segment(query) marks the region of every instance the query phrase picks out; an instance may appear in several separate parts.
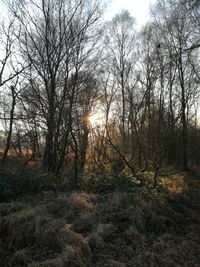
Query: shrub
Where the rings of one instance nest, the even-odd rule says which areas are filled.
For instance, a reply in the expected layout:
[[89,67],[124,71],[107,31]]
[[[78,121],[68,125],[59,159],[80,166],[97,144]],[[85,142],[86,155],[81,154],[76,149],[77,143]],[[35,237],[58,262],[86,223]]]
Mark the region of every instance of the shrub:
[[21,196],[28,194],[34,194],[39,193],[42,191],[54,191],[55,189],[55,184],[56,182],[54,177],[49,175],[42,175],[39,173],[33,170],[28,169],[23,170],[18,169],[20,170],[7,170],[1,171],[0,176],[0,201],[6,201],[11,199],[15,199],[16,197]]
[[121,174],[115,175],[100,175],[93,173],[93,174],[85,176],[82,177],[80,183],[80,188],[83,190],[90,192],[101,193],[105,193],[116,190],[123,191],[132,191],[136,186],[136,185],[132,177]]

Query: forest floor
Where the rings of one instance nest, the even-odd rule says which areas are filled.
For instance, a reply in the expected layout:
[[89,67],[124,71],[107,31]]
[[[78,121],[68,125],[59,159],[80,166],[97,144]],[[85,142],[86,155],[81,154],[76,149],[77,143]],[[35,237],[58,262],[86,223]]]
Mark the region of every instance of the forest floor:
[[60,193],[43,191],[41,194],[19,197],[14,201],[0,203],[0,267],[20,267],[24,266],[33,267],[87,267],[132,267],[136,266],[147,267],[176,267],[180,266],[191,267],[200,267],[200,178],[194,173],[172,175],[165,180],[165,190],[158,192],[137,188],[131,192],[113,192],[99,195],[80,192]]

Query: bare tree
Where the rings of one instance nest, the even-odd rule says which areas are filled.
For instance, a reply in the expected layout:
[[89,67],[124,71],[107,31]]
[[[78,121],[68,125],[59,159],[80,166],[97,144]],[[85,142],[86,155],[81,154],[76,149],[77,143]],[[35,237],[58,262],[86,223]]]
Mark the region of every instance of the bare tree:
[[[187,169],[188,161],[188,155],[187,151],[188,147],[188,142],[187,123],[188,125],[187,114],[189,113],[189,109],[188,102],[191,96],[191,85],[194,81],[191,68],[191,62],[192,54],[195,49],[191,49],[193,45],[191,43],[194,38],[195,34],[195,29],[194,24],[191,28],[191,16],[185,16],[185,6],[179,1],[159,1],[155,10],[154,13],[157,23],[157,25],[164,34],[165,51],[169,56],[170,60],[170,64],[174,66],[176,70],[175,75],[173,81],[177,86],[178,92],[181,96],[176,100],[180,100],[180,114],[182,129],[182,133],[181,164],[183,169]],[[170,80],[172,81],[172,74]],[[170,86],[172,87],[172,83]],[[161,46],[162,49],[162,43]]]
[[[42,0],[38,3],[31,1],[27,4],[21,2],[14,10],[11,6],[12,11],[20,25],[22,34],[20,40],[21,48],[21,52],[30,64],[30,82],[39,102],[40,107],[44,113],[43,115],[46,121],[46,142],[43,160],[44,167],[49,171],[56,171],[57,167],[60,169],[63,162],[65,151],[72,125],[72,113],[74,101],[77,90],[76,86],[79,73],[81,69],[87,61],[91,60],[90,52],[94,50],[94,44],[96,32],[94,30],[95,25],[100,17],[101,13],[100,1],[96,0],[89,3],[86,1],[60,1],[58,2]],[[62,139],[62,145],[58,142]],[[37,83],[37,87],[33,86]],[[59,135],[63,132],[63,136]],[[61,146],[63,147],[60,151]]]
[[128,11],[122,11],[122,13],[114,17],[113,20],[106,25],[105,42],[106,47],[109,54],[108,59],[111,65],[112,74],[115,79],[122,98],[122,112],[121,116],[122,126],[123,146],[124,152],[126,151],[126,103],[127,101],[126,96],[127,90],[130,86],[130,80],[133,78],[132,73],[133,67],[135,63],[136,53],[135,55],[136,34],[135,27],[134,29],[135,22],[133,17],[131,17]]

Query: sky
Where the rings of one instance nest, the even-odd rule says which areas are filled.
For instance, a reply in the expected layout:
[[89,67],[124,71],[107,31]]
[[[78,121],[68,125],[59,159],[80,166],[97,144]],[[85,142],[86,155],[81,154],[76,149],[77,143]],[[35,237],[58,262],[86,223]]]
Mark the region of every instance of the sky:
[[[155,0],[108,0],[109,4],[105,14],[105,20],[110,20],[123,9],[127,9],[133,17],[135,17],[137,23],[138,29],[148,21],[150,17],[149,10],[150,5],[155,3],[157,1]],[[0,16],[1,18],[4,12],[5,12],[3,2],[3,0],[0,0]]]
[[149,20],[150,16],[149,8],[151,4],[153,4],[157,1],[155,0],[109,0],[110,4],[109,4],[105,15],[105,19],[108,20],[109,20],[123,9],[127,9],[133,17],[135,17],[137,24],[138,28],[139,28],[143,25]]

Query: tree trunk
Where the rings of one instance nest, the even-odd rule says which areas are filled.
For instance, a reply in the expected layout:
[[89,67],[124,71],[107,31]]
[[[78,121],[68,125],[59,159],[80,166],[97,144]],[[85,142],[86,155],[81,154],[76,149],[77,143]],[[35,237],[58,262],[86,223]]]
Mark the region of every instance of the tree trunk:
[[10,148],[12,133],[13,127],[14,113],[16,102],[16,95],[14,89],[14,87],[12,86],[9,88],[11,89],[12,99],[12,107],[10,111],[10,115],[9,128],[8,135],[6,141],[6,145],[3,155],[2,160],[2,162],[4,165],[7,159],[8,152]]

